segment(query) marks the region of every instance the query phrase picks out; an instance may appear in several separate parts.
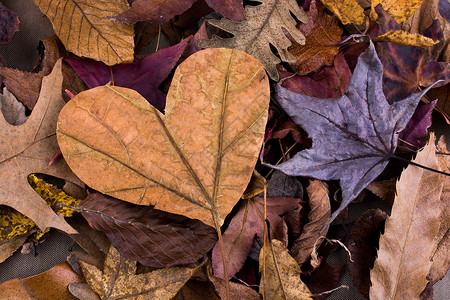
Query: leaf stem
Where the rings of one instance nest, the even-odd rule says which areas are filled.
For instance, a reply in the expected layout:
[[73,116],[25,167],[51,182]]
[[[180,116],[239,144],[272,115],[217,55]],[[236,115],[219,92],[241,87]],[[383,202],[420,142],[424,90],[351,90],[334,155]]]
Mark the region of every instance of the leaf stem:
[[263,251],[262,256],[263,256],[262,263],[263,267],[262,269],[262,273],[263,287],[264,285],[263,292],[263,299],[267,299],[266,292],[266,286],[267,288],[266,281],[266,264],[265,266],[266,258],[266,251],[265,253],[267,238],[267,227],[266,223],[267,217],[267,209],[266,211],[267,203],[267,199],[266,195],[267,193],[267,182],[264,182],[264,214],[263,219],[264,217],[263,228],[263,246],[261,251]]
[[430,171],[447,176],[450,176],[450,173],[448,173],[431,168],[425,166],[409,160],[402,157],[398,156],[394,154],[391,154],[390,157],[391,158],[399,160],[407,163],[424,169]]
[[221,252],[222,260],[224,271],[225,284],[226,294],[226,299],[228,300],[232,299],[230,297],[230,290],[229,283],[227,266],[227,262],[225,256],[224,245],[222,236],[221,232],[221,228],[216,215],[213,216],[217,233],[218,233],[219,244]]

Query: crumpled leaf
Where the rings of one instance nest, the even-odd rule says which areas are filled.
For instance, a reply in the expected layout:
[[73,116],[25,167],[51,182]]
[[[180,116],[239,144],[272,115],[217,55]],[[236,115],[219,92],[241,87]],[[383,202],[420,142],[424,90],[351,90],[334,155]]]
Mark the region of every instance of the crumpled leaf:
[[0,3],[0,45],[2,45],[11,43],[12,39],[14,35],[19,29],[19,24],[20,24],[18,16],[15,12],[9,9]]
[[[299,266],[289,253],[288,250],[282,242],[277,240],[273,240],[271,241],[267,241],[264,245],[264,250],[261,251],[259,260],[260,272],[262,275],[260,286],[260,294],[262,294],[264,299],[312,299],[312,295],[307,286],[302,281],[300,277],[302,273]],[[265,272],[263,269],[265,266]]]
[[378,247],[378,241],[381,231],[384,227],[384,225],[387,214],[379,209],[370,209],[357,219],[350,232],[352,240],[348,239],[347,238],[346,245],[352,254],[352,260],[347,259],[348,268],[354,285],[363,296],[367,298],[369,297],[370,280],[370,270],[372,269],[376,254],[376,250]]
[[[58,177],[82,185],[62,159],[49,166],[48,164],[52,158],[58,151],[55,133],[56,122],[58,114],[64,103],[61,93],[62,78],[61,73],[61,61],[58,62],[50,75],[44,78],[40,97],[34,109],[26,122],[18,126],[12,126],[4,120],[0,120],[0,131],[2,135],[0,139],[0,204],[9,206],[29,217],[43,231],[48,227],[54,227],[69,233],[75,233],[73,229],[65,222],[62,216],[57,216],[47,204],[33,189],[26,180],[29,173],[42,173]],[[15,143],[10,143],[12,138]]]
[[144,265],[160,268],[197,262],[202,257],[213,247],[217,240],[217,236],[214,229],[196,220],[192,220],[182,216],[171,214],[157,210],[150,206],[142,206],[129,203],[97,193],[91,193],[78,207],[82,214],[94,229],[105,232],[114,247],[126,258],[137,261]]
[[331,207],[328,187],[326,183],[318,180],[311,180],[310,184],[307,188],[307,192],[309,197],[309,205],[311,209],[308,215],[309,222],[304,225],[302,232],[299,238],[295,240],[290,250],[294,258],[300,266],[309,260],[314,247],[319,247],[321,243],[316,243],[321,236],[325,237],[328,230],[328,226],[326,226],[331,216]]
[[[223,238],[225,257],[227,264],[228,278],[231,278],[242,268],[252,246],[253,240],[256,235],[260,240],[264,240],[263,234],[264,222],[264,198],[256,197],[243,201],[238,211],[223,234]],[[278,239],[288,239],[279,232],[287,231],[286,225],[280,216],[296,209],[301,199],[288,198],[282,197],[276,197],[274,198],[267,198],[266,203],[267,218],[270,223],[271,237]],[[212,263],[215,277],[225,278],[220,245],[217,243],[212,252]]]
[[122,64],[110,67],[101,62],[73,59],[65,59],[70,65],[83,80],[90,89],[99,86],[104,85],[111,81],[116,86],[126,87],[134,90],[141,94],[148,101],[159,110],[163,110],[165,106],[166,95],[158,89],[162,82],[166,79],[185,50],[191,38],[191,36],[178,44],[171,47],[162,49],[155,53],[147,56],[141,59],[137,59],[131,64]]
[[131,8],[114,16],[114,14],[109,15],[110,19],[127,24],[133,24],[139,21],[145,21],[151,23],[162,24],[167,22],[176,15],[179,15],[189,9],[196,0],[163,0],[165,1],[157,0],[137,0],[132,3]]
[[[310,76],[294,76],[281,81],[282,86],[294,92],[320,98],[337,98],[342,96],[347,90],[352,73],[346,61],[343,53],[338,53],[334,59],[332,67],[325,67],[317,73]],[[281,79],[289,76],[288,72],[279,71]]]
[[[294,56],[288,52],[288,48],[291,44],[290,40],[285,34],[283,30],[289,33],[291,38],[301,45],[305,43],[305,38],[301,32],[296,28],[296,20],[290,15],[292,14],[301,22],[307,22],[307,17],[305,13],[294,0],[260,0],[261,4],[257,6],[246,5],[245,10],[246,20],[241,22],[234,22],[224,18],[220,20],[210,20],[209,24],[235,35],[231,38],[222,38],[215,35],[211,40],[202,40],[199,45],[204,48],[209,48],[213,47],[218,48],[222,47],[242,50],[253,56],[263,64],[268,74],[273,80],[278,81],[278,74],[275,66],[282,61],[292,63],[296,60]],[[276,48],[281,60],[272,52],[270,45]]]
[[184,267],[174,267],[162,269],[158,269],[147,273],[136,274],[136,262],[122,257],[115,248],[111,246],[105,260],[103,271],[94,266],[79,260],[86,280],[93,290],[103,299],[170,299],[175,296],[182,287],[202,266],[206,261],[202,263]]
[[372,10],[371,13],[371,18],[376,21],[377,17],[377,14],[374,9],[377,5],[381,4],[386,11],[390,14],[394,16],[395,20],[399,23],[403,22],[409,17],[418,9],[423,0],[372,0],[371,3]]
[[440,42],[432,39],[419,34],[415,34],[411,33],[401,30],[391,30],[381,35],[379,35],[372,40],[375,42],[392,42],[403,45],[419,47],[427,47],[435,45]]
[[20,299],[24,300],[45,299],[60,299],[75,300],[76,298],[72,296],[67,288],[70,284],[84,281],[83,277],[75,273],[70,267],[68,263],[64,262],[40,274],[26,278],[17,278],[4,282],[0,284],[0,299]]
[[388,104],[382,90],[382,68],[381,63],[376,54],[374,46],[371,42],[369,48],[359,57],[358,62],[350,82],[349,88],[345,95],[337,99],[322,99],[294,93],[278,85],[276,89],[276,99],[288,114],[292,116],[295,122],[305,129],[313,141],[313,147],[299,152],[291,159],[277,166],[270,166],[292,176],[308,176],[322,180],[335,180],[340,179],[343,199],[339,208],[333,213],[330,222],[371,182],[378,176],[387,164],[391,155],[396,148],[398,132],[405,127],[420,99],[429,88],[417,94],[413,94],[401,101],[396,102],[392,105]]
[[60,115],[57,132],[60,148],[69,165],[86,184],[106,194],[135,204],[152,205],[157,209],[197,219],[218,229],[243,193],[251,177],[263,139],[269,100],[269,84],[263,68],[259,62],[242,51],[225,49],[207,49],[190,56],[177,68],[167,97],[166,114],[162,115],[135,91],[125,88],[106,86],[99,87],[80,93],[65,106]]
[[321,2],[332,12],[339,18],[344,25],[351,23],[358,25],[362,25],[364,21],[364,11],[362,7],[361,7],[356,0],[322,0]]
[[258,195],[263,192],[264,192],[264,187],[266,183],[266,181],[264,177],[259,174],[256,170],[254,170],[250,181],[246,189],[241,197],[243,199],[247,199],[252,198]]
[[[401,45],[389,42],[377,44],[377,49],[383,68],[383,90],[389,103],[401,100],[417,90],[417,86],[427,86],[438,80],[444,80],[437,85],[438,87],[450,82],[450,64],[447,62],[436,62],[443,46],[443,34],[437,20],[428,28],[422,33],[425,36],[441,42],[435,46],[427,48],[421,48]],[[379,33],[382,34],[391,30],[397,30],[401,28],[395,21],[392,16],[387,13],[379,6],[376,9],[379,16]]]
[[5,86],[3,92],[0,96],[0,107],[4,118],[9,124],[14,125],[18,125],[23,124],[27,120],[27,116],[25,114],[25,106],[20,102],[16,98]]
[[[438,233],[440,225],[440,216],[445,207],[441,200],[443,184],[443,175],[410,165],[403,172],[397,184],[397,195],[395,199],[391,214],[386,221],[384,234],[380,237],[378,254],[370,274],[371,285],[370,292],[370,299],[416,299],[425,288],[429,271],[432,263],[430,259],[435,245],[435,238]],[[433,133],[427,146],[417,154],[413,162],[435,169],[440,169],[435,153],[436,149],[434,135]]]
[[123,24],[108,19],[108,17],[118,14],[126,10],[130,6],[126,0],[118,0],[103,2],[91,2],[87,3],[79,0],[34,0],[35,3],[51,22],[56,34],[62,42],[67,50],[77,55],[101,61],[108,65],[113,65],[132,61],[134,54],[134,35],[133,26]]
[[327,13],[325,7],[319,2],[312,2],[310,9],[306,14],[308,19],[306,24],[299,23],[297,27],[305,36],[305,44],[301,45],[293,40],[292,45],[287,50],[296,57],[296,62],[290,64],[294,69],[298,75],[304,75],[316,70],[325,65],[331,65],[338,52],[343,30],[339,27],[338,19],[334,16]]

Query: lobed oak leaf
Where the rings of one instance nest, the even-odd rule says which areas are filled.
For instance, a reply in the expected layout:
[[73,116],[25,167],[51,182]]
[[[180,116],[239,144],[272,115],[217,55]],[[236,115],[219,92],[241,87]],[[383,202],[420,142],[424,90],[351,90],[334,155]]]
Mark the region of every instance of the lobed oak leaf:
[[411,95],[401,101],[396,102],[392,105],[388,104],[382,90],[382,65],[376,54],[374,46],[370,41],[370,46],[359,58],[347,92],[341,97],[337,99],[322,99],[294,93],[278,85],[276,89],[276,99],[284,109],[294,120],[298,124],[304,128],[313,142],[312,148],[298,152],[293,158],[277,166],[268,165],[292,176],[307,176],[322,180],[340,180],[343,199],[340,206],[332,215],[330,222],[371,182],[380,174],[387,164],[397,146],[398,132],[404,128],[412,115],[421,97],[427,92],[430,87],[419,93]]
[[166,95],[158,89],[161,84],[168,76],[188,46],[192,37],[189,37],[178,44],[171,47],[162,49],[155,53],[140,59],[136,59],[132,64],[122,64],[110,67],[101,62],[73,59],[65,59],[75,71],[83,80],[90,89],[99,86],[112,82],[114,86],[126,87],[134,90],[138,92],[160,111],[165,108]]
[[251,178],[264,135],[269,99],[269,84],[262,65],[243,51],[226,49],[207,49],[194,54],[177,67],[167,98],[166,115],[162,114],[135,91],[121,87],[102,86],[78,94],[63,108],[58,121],[57,134],[62,153],[78,176],[90,186],[106,194],[135,204],[152,205],[157,209],[197,219],[219,230],[225,218],[240,198]]
[[39,299],[59,299],[76,300],[76,298],[70,294],[68,288],[69,284],[83,282],[83,277],[77,274],[72,270],[67,262],[59,264],[48,270],[40,274],[26,278],[15,278],[0,284],[0,299],[22,299],[26,300]]
[[[379,248],[373,268],[370,273],[371,286],[369,294],[371,299],[417,299],[427,284],[427,276],[432,264],[430,260],[435,244],[435,238],[439,230],[441,213],[445,209],[445,205],[441,200],[443,185],[443,175],[410,165],[402,174],[397,184],[397,193],[390,217],[386,220],[384,232],[379,241]],[[437,160],[434,134],[432,134],[428,145],[416,155],[414,162],[435,169],[439,169],[439,165]]]
[[105,259],[103,271],[94,266],[80,260],[80,264],[87,282],[95,293],[99,295],[101,299],[172,299],[189,279],[199,270],[206,261],[202,263],[184,267],[174,267],[162,269],[158,269],[147,273],[136,274],[136,262],[122,257],[112,245]]
[[263,249],[260,254],[259,265],[262,276],[260,286],[260,294],[262,294],[264,299],[312,299],[312,295],[307,286],[302,281],[300,277],[302,273],[300,267],[292,257],[283,243],[277,240],[270,241],[266,241]]
[[57,162],[49,166],[49,162],[58,150],[55,134],[57,116],[64,103],[61,93],[62,78],[61,71],[61,61],[57,62],[51,74],[44,78],[39,99],[34,109],[26,122],[18,126],[12,126],[4,120],[0,120],[0,127],[2,134],[0,138],[0,204],[11,207],[28,217],[43,231],[48,227],[54,227],[70,233],[74,233],[73,229],[65,222],[62,216],[57,216],[47,204],[33,189],[27,181],[27,176],[31,173],[42,173],[62,178],[72,182],[81,184],[71,171],[63,160]]
[[[221,47],[237,49],[242,50],[253,56],[263,64],[267,72],[272,79],[278,81],[278,74],[275,66],[282,61],[294,63],[296,59],[288,50],[291,42],[284,32],[289,33],[291,38],[299,44],[305,44],[305,38],[301,32],[296,28],[296,20],[290,15],[292,14],[301,22],[307,22],[307,17],[305,13],[294,0],[260,0],[261,4],[257,6],[246,6],[245,9],[246,20],[241,22],[234,22],[225,18],[218,20],[210,20],[209,24],[235,35],[231,38],[222,38],[215,35],[209,40],[202,40],[199,45],[204,48]],[[272,52],[270,45],[276,48],[281,60]]]
[[338,53],[341,36],[343,31],[340,27],[336,17],[327,13],[325,7],[319,2],[312,2],[310,9],[306,14],[308,19],[306,24],[299,23],[297,27],[305,36],[305,44],[302,45],[292,40],[292,45],[287,50],[296,57],[296,61],[290,64],[294,69],[298,75],[304,75],[316,70],[325,65],[331,65],[335,57]]
[[[223,234],[224,250],[227,266],[228,274],[227,278],[231,278],[242,268],[252,246],[255,235],[261,240],[263,240],[264,217],[264,200],[258,196],[252,199],[244,200],[236,214]],[[299,205],[300,199],[296,199],[283,197],[267,198],[266,205],[267,219],[269,220],[271,233],[274,238],[286,240],[287,238],[283,232],[288,230],[283,229],[286,225],[280,216],[296,209]],[[221,253],[220,245],[217,243],[212,252],[212,264],[215,277],[225,278],[224,269]]]
[[137,261],[144,265],[160,268],[197,262],[202,257],[213,247],[217,240],[216,232],[210,227],[197,220],[192,220],[182,216],[171,214],[157,210],[150,206],[142,206],[129,203],[94,192],[89,195],[78,207],[82,214],[94,229],[105,232],[114,247],[126,258]]
[[101,61],[108,65],[113,65],[126,62],[132,62],[134,54],[134,42],[133,38],[134,34],[133,26],[123,24],[108,19],[108,17],[118,14],[126,10],[130,6],[126,0],[117,0],[105,2],[86,2],[79,0],[34,0],[35,3],[51,22],[55,32],[67,50],[77,55]]

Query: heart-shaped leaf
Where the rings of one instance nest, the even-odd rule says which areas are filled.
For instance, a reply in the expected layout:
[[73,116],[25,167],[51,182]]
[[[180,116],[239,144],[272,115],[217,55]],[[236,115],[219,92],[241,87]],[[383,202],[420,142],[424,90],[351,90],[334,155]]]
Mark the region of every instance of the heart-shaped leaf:
[[207,49],[193,54],[177,68],[167,98],[165,116],[133,90],[112,86],[102,86],[78,94],[62,109],[57,126],[57,136],[61,150],[72,170],[87,184],[105,194],[140,205],[154,205],[158,209],[200,220],[206,224],[218,228],[243,193],[251,177],[263,139],[269,101],[269,83],[262,64],[243,51],[226,49]]

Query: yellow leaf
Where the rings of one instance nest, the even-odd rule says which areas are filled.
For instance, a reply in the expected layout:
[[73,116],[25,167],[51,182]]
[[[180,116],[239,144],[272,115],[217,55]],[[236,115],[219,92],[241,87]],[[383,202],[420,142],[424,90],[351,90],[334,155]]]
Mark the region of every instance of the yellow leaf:
[[66,0],[33,0],[44,14],[48,17],[52,24],[56,34],[62,42],[67,50],[77,55],[103,62],[108,65],[113,65],[132,61],[134,53],[134,30],[133,26],[110,20],[108,17],[114,16],[127,10],[130,6],[126,0],[96,1]]
[[435,41],[432,39],[419,34],[410,33],[402,30],[392,30],[388,32],[373,39],[374,42],[393,42],[399,44],[410,46],[423,47],[428,47],[439,43],[439,41]]
[[378,4],[382,4],[383,8],[389,13],[394,16],[394,17],[399,24],[404,21],[415,12],[415,10],[419,7],[423,0],[372,0],[372,8],[370,16],[371,16],[371,19],[376,20],[378,17],[374,9]]
[[294,259],[289,253],[288,250],[281,241],[275,240],[265,242],[264,249],[260,252],[259,263],[260,272],[263,276],[260,286],[260,293],[267,299],[312,299],[312,295],[308,288],[301,280],[300,275],[302,274],[300,267]]
[[[391,214],[386,220],[384,234],[380,237],[378,254],[370,274],[370,278],[372,285],[370,289],[370,299],[418,299],[428,282],[427,277],[432,263],[430,259],[435,248],[436,240],[439,231],[441,220],[441,215],[447,204],[440,200],[443,188],[443,175],[423,169],[410,164],[402,174],[397,184],[397,192]],[[434,134],[432,134],[428,145],[418,153],[414,162],[435,169],[439,169],[439,165],[437,160]]]
[[356,0],[322,0],[321,2],[331,11],[339,18],[344,25],[351,23],[358,25],[362,25],[364,21],[364,17],[365,17],[363,8],[358,4]]

